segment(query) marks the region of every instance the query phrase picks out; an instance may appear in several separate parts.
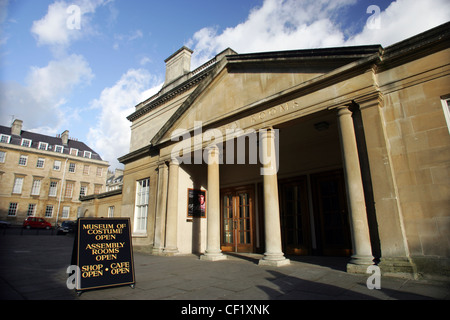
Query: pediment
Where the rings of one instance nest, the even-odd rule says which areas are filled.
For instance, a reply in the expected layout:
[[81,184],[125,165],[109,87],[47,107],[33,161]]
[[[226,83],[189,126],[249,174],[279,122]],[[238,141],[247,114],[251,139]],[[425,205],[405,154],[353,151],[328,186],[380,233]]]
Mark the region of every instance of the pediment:
[[195,124],[201,123],[203,127],[214,125],[247,110],[256,103],[285,90],[297,84],[305,82],[323,74],[314,72],[302,73],[291,73],[278,70],[277,72],[246,72],[242,70],[234,71],[224,67],[209,84],[204,88],[200,88],[198,95],[189,105],[186,109],[173,123],[159,140],[161,142],[170,140],[174,131],[181,130],[193,131]]
[[181,130],[192,133],[194,129],[200,123],[203,128],[213,128],[242,113],[250,112],[255,107],[282,96],[293,88],[313,81],[339,68],[378,52],[379,46],[364,46],[362,47],[330,49],[304,50],[297,51],[225,56],[222,61],[218,62],[213,71],[193,92],[151,141],[152,145],[157,145],[171,140],[173,133]]

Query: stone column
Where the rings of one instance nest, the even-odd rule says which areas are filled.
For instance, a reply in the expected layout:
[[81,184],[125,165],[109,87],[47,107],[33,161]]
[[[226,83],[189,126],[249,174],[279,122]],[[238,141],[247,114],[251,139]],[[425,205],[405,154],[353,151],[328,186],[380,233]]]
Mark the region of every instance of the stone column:
[[213,146],[207,148],[208,158],[207,195],[206,199],[207,203],[207,244],[205,254],[201,256],[202,260],[216,261],[228,258],[221,252],[220,245],[220,192],[219,169],[219,150],[217,146]]
[[154,245],[152,251],[153,254],[161,254],[164,248],[165,231],[166,213],[167,207],[168,175],[168,171],[167,164],[164,162],[158,165],[158,183],[156,211],[155,224],[155,230]]
[[276,266],[281,266],[290,264],[290,260],[285,258],[282,249],[280,217],[278,195],[277,169],[276,158],[277,158],[275,146],[275,132],[272,128],[260,131],[260,148],[262,148],[260,154],[263,167],[261,171],[263,175],[264,203],[264,215],[265,237],[265,250],[264,257],[259,261],[259,265]]
[[347,106],[339,108],[338,113],[339,130],[342,149],[342,156],[343,160],[349,209],[349,217],[352,236],[353,248],[353,254],[350,261],[347,265],[347,271],[355,273],[366,273],[368,265],[374,265],[373,260],[366,209],[363,186],[360,167],[356,140],[352,116],[352,113]]
[[173,158],[169,164],[168,191],[167,211],[166,232],[166,241],[165,248],[163,252],[167,255],[174,255],[178,253],[177,242],[177,236],[178,196],[178,183],[179,163],[177,159]]

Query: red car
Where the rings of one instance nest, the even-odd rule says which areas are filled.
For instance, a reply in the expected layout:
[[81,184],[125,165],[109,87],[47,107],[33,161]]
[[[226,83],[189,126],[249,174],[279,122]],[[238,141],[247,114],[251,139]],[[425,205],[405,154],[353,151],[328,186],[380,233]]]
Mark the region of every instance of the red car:
[[23,227],[28,229],[33,228],[43,228],[47,229],[47,230],[52,228],[52,225],[44,219],[39,217],[29,217],[24,221],[23,226]]

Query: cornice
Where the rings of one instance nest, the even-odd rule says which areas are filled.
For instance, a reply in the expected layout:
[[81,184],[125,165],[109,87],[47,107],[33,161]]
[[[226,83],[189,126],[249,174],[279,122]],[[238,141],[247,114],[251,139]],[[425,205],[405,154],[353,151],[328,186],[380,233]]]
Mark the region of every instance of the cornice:
[[138,109],[133,113],[126,118],[130,121],[134,121],[142,116],[146,114],[155,108],[171,100],[197,85],[209,75],[210,69],[208,68],[202,71],[195,74],[196,69],[192,72],[193,76],[188,80],[177,86],[171,90],[157,98],[149,102],[143,106]]

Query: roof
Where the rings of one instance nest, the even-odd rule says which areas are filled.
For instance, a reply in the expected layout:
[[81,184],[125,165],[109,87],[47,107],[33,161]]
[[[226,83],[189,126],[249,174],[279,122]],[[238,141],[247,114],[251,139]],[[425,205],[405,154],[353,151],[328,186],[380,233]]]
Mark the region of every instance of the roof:
[[0,134],[10,135],[10,138],[9,144],[20,146],[22,143],[22,139],[28,139],[32,141],[31,148],[38,149],[39,145],[39,142],[47,143],[48,145],[47,151],[55,151],[54,146],[64,146],[62,154],[70,154],[70,150],[73,148],[78,150],[78,156],[83,157],[84,155],[84,151],[87,151],[91,153],[91,159],[103,161],[99,154],[97,153],[83,142],[69,139],[67,145],[64,145],[61,137],[55,137],[27,131],[22,130],[20,136],[14,135],[11,132],[11,127],[1,126],[0,124]]

